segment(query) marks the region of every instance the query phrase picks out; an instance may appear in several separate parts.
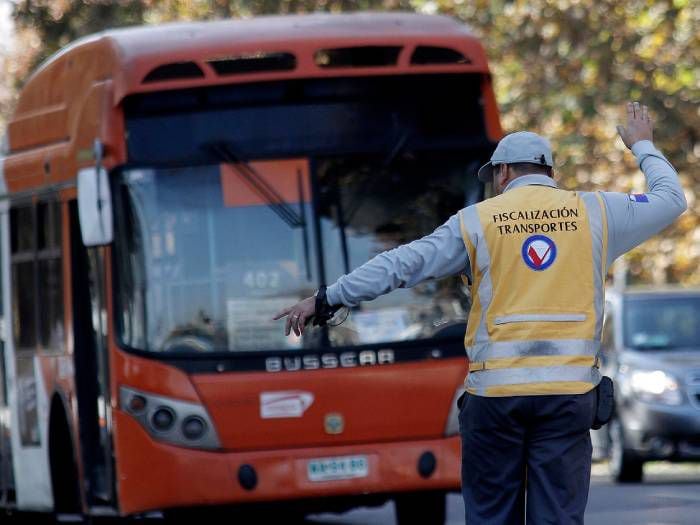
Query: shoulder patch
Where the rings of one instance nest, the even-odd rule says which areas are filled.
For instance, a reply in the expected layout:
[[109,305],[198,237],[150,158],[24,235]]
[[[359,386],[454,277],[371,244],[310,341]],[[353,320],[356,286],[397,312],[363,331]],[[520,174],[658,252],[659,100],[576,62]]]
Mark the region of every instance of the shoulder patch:
[[629,198],[632,202],[647,203],[649,202],[647,195],[643,193],[639,194],[636,194],[632,193],[628,195]]

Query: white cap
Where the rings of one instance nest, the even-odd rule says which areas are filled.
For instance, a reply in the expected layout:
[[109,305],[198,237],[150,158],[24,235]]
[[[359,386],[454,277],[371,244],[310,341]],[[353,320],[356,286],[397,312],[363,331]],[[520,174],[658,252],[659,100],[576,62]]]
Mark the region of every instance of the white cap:
[[545,138],[535,133],[526,131],[519,131],[507,135],[499,141],[491,157],[490,161],[482,166],[478,172],[478,179],[483,182],[488,182],[492,180],[493,172],[493,167],[500,164],[509,164],[525,162],[539,164],[545,166],[553,167],[553,160],[551,148],[549,141]]

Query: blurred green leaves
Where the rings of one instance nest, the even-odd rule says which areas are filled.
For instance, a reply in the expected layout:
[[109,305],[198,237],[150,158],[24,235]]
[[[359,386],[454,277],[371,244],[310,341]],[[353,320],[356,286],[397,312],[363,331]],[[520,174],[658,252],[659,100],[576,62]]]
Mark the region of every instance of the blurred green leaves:
[[642,191],[645,183],[615,132],[615,124],[624,119],[623,103],[629,99],[637,99],[649,105],[656,123],[655,141],[679,170],[691,209],[673,226],[629,255],[632,281],[679,281],[700,284],[700,203],[694,198],[700,188],[700,175],[697,170],[700,153],[700,38],[697,30],[700,20],[700,3],[691,1],[535,0],[506,2],[478,0],[462,4],[453,1],[413,2],[418,10],[431,3],[438,3],[438,10],[470,23],[485,45],[489,54],[504,125],[507,130],[530,129],[550,137],[554,146],[558,175],[564,187],[624,191]]
[[700,189],[698,166],[700,152],[700,2],[696,0],[508,0],[121,0],[117,1],[23,0],[17,2],[15,17],[19,30],[35,34],[37,47],[27,46],[31,59],[18,57],[18,62],[31,66],[77,37],[107,28],[142,23],[321,11],[335,12],[361,10],[411,10],[449,15],[468,23],[482,40],[489,56],[505,130],[529,129],[547,135],[554,145],[557,174],[563,187],[623,191],[643,191],[644,180],[616,134],[615,125],[624,119],[623,103],[633,98],[648,104],[656,123],[655,141],[678,169],[688,198],[690,210],[668,230],[628,255],[633,280],[654,282],[677,281],[700,284],[700,202],[695,197]]

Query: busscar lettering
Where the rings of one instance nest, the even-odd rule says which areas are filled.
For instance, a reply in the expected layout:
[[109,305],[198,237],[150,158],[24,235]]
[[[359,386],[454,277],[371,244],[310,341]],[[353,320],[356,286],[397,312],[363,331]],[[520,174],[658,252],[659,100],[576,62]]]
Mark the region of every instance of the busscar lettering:
[[390,364],[395,362],[394,350],[390,349],[368,350],[358,352],[346,351],[339,355],[334,353],[314,354],[308,354],[303,356],[285,357],[268,357],[265,361],[265,370],[270,372],[346,368],[353,368],[359,366],[370,366]]
[[323,354],[321,357],[322,367],[327,369],[332,368],[337,368],[339,364],[338,357],[334,354]]
[[359,363],[361,366],[370,365],[376,365],[376,353],[373,351],[364,351],[359,353]]
[[340,360],[341,366],[346,367],[353,367],[357,366],[357,354],[354,352],[345,352],[340,354]]
[[320,368],[320,358],[316,355],[305,355],[302,359],[304,369],[309,370],[316,369]]
[[[499,213],[491,215],[499,235],[548,233],[557,232],[571,232],[578,231],[579,226],[576,220],[579,216],[579,209],[563,207],[551,209],[517,210]],[[558,220],[560,219],[572,219],[570,220]]]
[[300,357],[285,357],[283,361],[284,367],[287,370],[292,371],[301,369],[301,365],[302,365]]
[[390,349],[386,349],[377,351],[377,363],[381,365],[382,364],[392,364],[395,360],[394,351]]

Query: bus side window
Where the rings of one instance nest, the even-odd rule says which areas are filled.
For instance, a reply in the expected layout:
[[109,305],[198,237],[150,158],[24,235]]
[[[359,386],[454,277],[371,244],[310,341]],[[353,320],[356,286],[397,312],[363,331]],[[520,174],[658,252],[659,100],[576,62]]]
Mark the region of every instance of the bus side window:
[[[5,284],[0,274],[0,409],[7,407],[8,402],[7,377],[5,359],[6,351],[5,349],[8,326],[6,326],[6,317],[3,291]],[[2,495],[2,486],[4,470],[3,469],[3,462],[7,453],[3,447],[3,440],[6,435],[6,431],[1,420],[0,423],[0,456],[0,488],[0,498]],[[4,265],[2,256],[5,250],[3,242],[4,240],[5,232],[0,225],[0,272],[1,272]],[[0,214],[0,220],[4,215]]]
[[59,352],[63,350],[64,332],[64,322],[61,229],[61,204],[57,200],[37,203],[37,238],[38,302],[40,306],[38,314],[38,327],[39,343],[44,351],[53,352]]
[[34,357],[37,349],[37,297],[35,208],[30,204],[22,204],[11,207],[10,216],[12,295],[12,330],[16,352],[16,379],[19,433],[22,446],[33,446],[40,445],[40,436],[38,423],[36,374]]
[[13,330],[15,345],[18,352],[26,351],[35,352],[37,339],[36,285],[35,274],[35,222],[34,209],[32,205],[25,205],[20,207],[13,207],[10,212],[12,290]]

